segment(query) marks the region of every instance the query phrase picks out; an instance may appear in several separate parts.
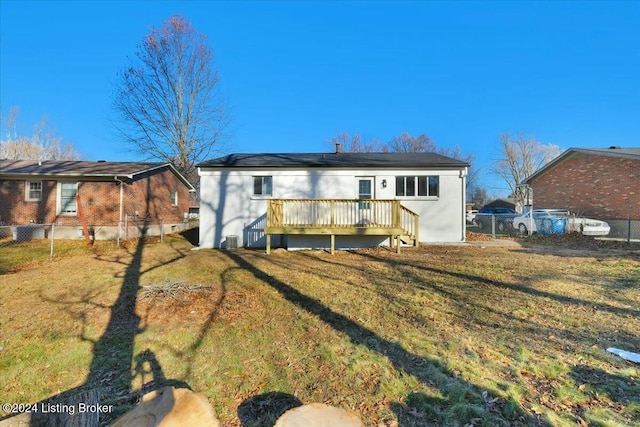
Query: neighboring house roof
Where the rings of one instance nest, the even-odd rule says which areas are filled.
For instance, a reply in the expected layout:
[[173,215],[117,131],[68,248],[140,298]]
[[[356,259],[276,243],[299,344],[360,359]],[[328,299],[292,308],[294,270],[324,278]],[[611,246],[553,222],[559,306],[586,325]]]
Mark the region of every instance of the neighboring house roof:
[[319,167],[342,168],[352,168],[356,167],[369,168],[401,168],[424,167],[453,168],[464,168],[470,165],[466,162],[434,153],[341,153],[274,153],[252,154],[231,154],[200,163],[197,167],[206,168],[314,168]]
[[523,181],[524,184],[531,184],[536,179],[570,157],[576,154],[583,154],[601,156],[615,157],[625,159],[640,160],[640,148],[633,147],[633,148],[610,147],[608,148],[570,148],[530,176]]
[[485,204],[483,207],[510,207],[515,208],[516,204],[518,203],[516,199],[514,198],[499,198]]
[[19,160],[0,160],[0,177],[10,177],[17,178],[29,176],[36,177],[65,177],[88,178],[104,178],[108,179],[123,178],[133,179],[138,175],[165,168],[172,172],[191,191],[196,191],[185,177],[176,170],[174,166],[169,163],[149,162],[117,162],[95,161],[55,161],[51,160],[41,161]]

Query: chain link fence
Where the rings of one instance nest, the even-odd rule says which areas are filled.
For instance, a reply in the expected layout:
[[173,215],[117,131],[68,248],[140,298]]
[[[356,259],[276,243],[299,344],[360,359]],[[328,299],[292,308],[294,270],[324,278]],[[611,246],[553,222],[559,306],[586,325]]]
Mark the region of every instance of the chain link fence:
[[619,240],[624,240],[628,242],[640,242],[640,219],[634,219],[628,218],[625,220],[608,220],[607,222],[610,226],[610,233],[605,237],[607,238]]
[[[467,221],[467,230],[490,235],[495,238],[528,234],[530,227],[538,234],[564,234],[576,232],[588,235],[591,231],[588,226],[589,222],[582,221],[580,217],[572,216],[555,216],[543,219],[533,218],[534,224],[530,224],[531,218],[523,221],[523,226],[514,225],[514,216],[478,214],[471,221]],[[629,218],[625,219],[609,220],[604,221],[609,225],[609,232],[605,235],[594,235],[598,238],[632,242],[640,242],[640,220]]]
[[25,224],[8,224],[0,223],[0,251],[2,246],[24,244],[38,244],[49,245],[51,257],[55,254],[56,242],[83,241],[88,245],[92,245],[97,241],[111,241],[118,246],[131,241],[138,241],[142,236],[153,237],[163,241],[166,234],[181,232],[198,226],[198,219],[187,219],[181,224],[167,224],[165,220],[161,218],[144,217],[124,215],[123,220],[115,223],[108,223],[66,224],[62,223],[46,224],[31,223]]

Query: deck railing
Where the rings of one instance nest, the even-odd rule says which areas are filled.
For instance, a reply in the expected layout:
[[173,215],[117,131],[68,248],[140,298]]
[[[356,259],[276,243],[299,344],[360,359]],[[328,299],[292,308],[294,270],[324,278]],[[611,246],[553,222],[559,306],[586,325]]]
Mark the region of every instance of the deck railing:
[[332,236],[339,234],[344,235],[355,234],[386,234],[397,237],[406,236],[413,240],[417,245],[418,239],[419,219],[418,215],[405,207],[397,200],[357,199],[268,199],[265,234],[328,234]]
[[416,243],[419,242],[419,215],[404,206],[400,205],[400,228],[406,231],[406,234],[412,237]]

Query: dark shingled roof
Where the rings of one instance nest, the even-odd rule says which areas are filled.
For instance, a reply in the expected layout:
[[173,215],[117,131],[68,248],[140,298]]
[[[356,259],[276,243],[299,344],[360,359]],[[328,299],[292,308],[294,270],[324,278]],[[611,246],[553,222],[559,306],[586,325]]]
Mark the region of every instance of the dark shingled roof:
[[28,160],[0,160],[0,177],[5,176],[31,176],[54,177],[72,177],[105,178],[113,179],[114,176],[132,178],[137,175],[152,171],[158,169],[166,168],[173,172],[189,189],[193,190],[193,186],[169,163],[149,162],[117,162],[95,161],[58,161],[48,160],[39,162]]
[[434,153],[266,153],[261,154],[232,154],[202,162],[198,166],[202,168],[317,168],[325,167],[334,168],[410,168],[414,167],[423,168],[427,167],[456,168],[468,167],[469,163]]

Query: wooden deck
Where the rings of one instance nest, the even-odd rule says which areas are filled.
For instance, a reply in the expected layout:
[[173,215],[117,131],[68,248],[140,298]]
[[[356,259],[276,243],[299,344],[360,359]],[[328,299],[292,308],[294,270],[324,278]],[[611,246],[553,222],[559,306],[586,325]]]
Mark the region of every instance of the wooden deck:
[[366,200],[350,199],[268,199],[266,225],[264,230],[266,237],[266,252],[270,254],[271,235],[277,234],[292,235],[330,235],[331,253],[335,253],[335,235],[372,235],[389,236],[391,244],[400,252],[401,242],[410,243],[417,246],[419,241],[419,216],[414,212],[401,205],[399,200],[384,200],[370,199]]

